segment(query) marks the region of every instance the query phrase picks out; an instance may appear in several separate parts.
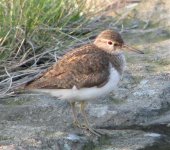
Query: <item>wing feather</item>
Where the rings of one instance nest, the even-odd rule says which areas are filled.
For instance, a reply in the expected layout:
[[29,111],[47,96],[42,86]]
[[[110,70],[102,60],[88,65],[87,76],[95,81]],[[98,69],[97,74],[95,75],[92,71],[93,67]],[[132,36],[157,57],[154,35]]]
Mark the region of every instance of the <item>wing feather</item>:
[[45,73],[38,79],[35,80],[26,85],[26,88],[41,89],[41,88],[48,89],[62,89],[71,88],[74,86],[78,87],[76,88],[90,87],[103,85],[108,80],[109,76],[109,62],[107,56],[104,52],[98,49],[98,50],[93,46],[89,46],[84,48],[73,51],[67,54],[57,63]]

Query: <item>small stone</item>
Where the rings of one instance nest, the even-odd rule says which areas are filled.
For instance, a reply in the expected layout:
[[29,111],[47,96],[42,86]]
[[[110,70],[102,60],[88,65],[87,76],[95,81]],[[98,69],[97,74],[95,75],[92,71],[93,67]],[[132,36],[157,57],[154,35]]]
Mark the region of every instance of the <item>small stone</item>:
[[65,138],[67,139],[71,141],[72,141],[76,142],[80,140],[80,137],[78,135],[74,134],[70,134]]

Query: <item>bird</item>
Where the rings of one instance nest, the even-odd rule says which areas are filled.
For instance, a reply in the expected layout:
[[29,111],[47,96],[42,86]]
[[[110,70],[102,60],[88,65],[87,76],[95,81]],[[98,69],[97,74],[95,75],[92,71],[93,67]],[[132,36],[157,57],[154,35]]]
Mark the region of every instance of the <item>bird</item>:
[[[125,59],[124,52],[129,50],[136,52],[140,54],[144,54],[142,51],[130,46],[125,44],[121,36],[118,32],[111,29],[106,29],[99,34],[95,39],[93,43],[86,44],[79,47],[71,50],[65,54],[62,58],[49,68],[39,77],[30,82],[25,85],[24,89],[29,91],[46,93],[59,99],[68,101],[70,103],[73,115],[73,124],[80,128],[84,128],[96,135],[100,136],[100,132],[98,132],[90,126],[85,110],[87,103],[91,101],[95,100],[108,95],[115,89],[123,74],[125,67],[126,62]],[[80,105],[80,111],[84,120],[85,124],[81,124],[77,116],[76,105],[78,102]]]

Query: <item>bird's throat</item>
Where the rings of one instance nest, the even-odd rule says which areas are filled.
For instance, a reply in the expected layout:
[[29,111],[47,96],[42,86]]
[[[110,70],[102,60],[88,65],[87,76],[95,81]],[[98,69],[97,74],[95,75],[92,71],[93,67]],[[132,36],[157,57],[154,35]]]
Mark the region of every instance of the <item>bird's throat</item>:
[[118,71],[120,75],[122,75],[125,67],[126,61],[125,62],[125,57],[123,53],[119,53],[117,54],[110,54],[109,57],[110,61],[114,68]]

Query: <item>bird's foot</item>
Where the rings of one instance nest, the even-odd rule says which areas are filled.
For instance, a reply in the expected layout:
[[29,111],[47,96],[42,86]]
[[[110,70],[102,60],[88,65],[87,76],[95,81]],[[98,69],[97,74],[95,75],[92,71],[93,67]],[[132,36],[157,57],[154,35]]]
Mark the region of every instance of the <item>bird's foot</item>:
[[94,129],[88,125],[84,124],[80,126],[82,127],[80,128],[85,129],[89,131],[93,134],[99,137],[100,137],[106,133],[104,133],[102,132],[95,129]]
[[83,128],[80,126],[82,126],[78,120],[74,120],[73,123],[73,125],[79,128]]
[[104,132],[94,129],[88,125],[84,124],[79,124],[81,123],[77,120],[75,120],[74,122],[73,120],[73,125],[79,128],[84,129],[89,131],[93,134],[99,137],[100,137],[105,134]]

